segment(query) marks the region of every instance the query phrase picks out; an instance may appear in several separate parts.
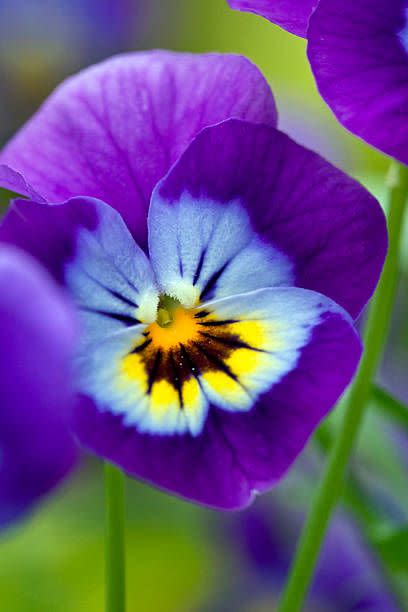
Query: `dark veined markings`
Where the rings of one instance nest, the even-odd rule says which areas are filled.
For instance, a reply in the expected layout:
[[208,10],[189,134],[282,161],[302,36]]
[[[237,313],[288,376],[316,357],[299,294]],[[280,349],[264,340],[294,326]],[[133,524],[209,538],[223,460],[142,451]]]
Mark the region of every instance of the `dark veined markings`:
[[201,310],[194,315],[200,328],[196,337],[190,341],[184,341],[165,350],[155,344],[149,331],[145,331],[143,342],[134,348],[130,354],[138,354],[146,370],[148,383],[148,393],[152,392],[154,384],[164,380],[171,384],[177,392],[181,410],[183,406],[183,384],[193,377],[197,379],[200,385],[200,376],[207,372],[216,371],[224,373],[245,389],[238,377],[226,363],[228,359],[235,350],[243,348],[251,350],[264,352],[260,349],[255,348],[242,340],[238,334],[233,331],[233,324],[239,322],[235,319],[215,320],[204,320],[212,314],[209,310]]

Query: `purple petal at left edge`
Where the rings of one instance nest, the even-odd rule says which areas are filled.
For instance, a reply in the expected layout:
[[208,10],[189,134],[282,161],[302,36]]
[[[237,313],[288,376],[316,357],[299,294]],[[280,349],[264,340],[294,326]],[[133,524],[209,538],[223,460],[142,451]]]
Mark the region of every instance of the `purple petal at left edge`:
[[[97,454],[115,462],[131,475],[186,499],[219,509],[227,510],[240,509],[250,504],[256,494],[270,489],[285,473],[301,451],[317,425],[335,403],[350,381],[361,355],[361,343],[347,315],[337,306],[314,328],[310,341],[303,349],[296,367],[259,400],[257,404],[248,412],[238,414],[221,410],[211,406],[203,432],[199,436],[181,435],[163,436],[138,432],[135,427],[125,425],[121,416],[102,411],[89,400],[84,400],[76,413],[76,434],[83,445]],[[284,289],[291,292],[302,294],[300,289]]]
[[317,4],[318,0],[227,0],[232,9],[254,13],[259,15],[276,24],[286,30],[301,37],[306,37],[307,29],[310,16]]
[[38,263],[17,249],[2,245],[0,249],[0,490],[0,527],[6,527],[31,508],[34,503],[56,486],[69,471],[75,460],[75,444],[69,428],[75,398],[72,385],[71,364],[75,333],[74,318],[66,299]]
[[321,0],[311,19],[308,34],[308,56],[320,93],[341,123],[352,132],[370,144],[403,163],[408,164],[408,0],[358,0]]
[[270,88],[259,70],[244,57],[218,54],[195,55],[162,51],[153,51],[116,56],[81,72],[61,84],[40,109],[0,153],[0,162],[23,174],[24,178],[49,202],[61,202],[73,196],[91,196],[103,200],[121,213],[139,245],[145,248],[147,239],[146,219],[151,193],[158,180],[163,177],[197,133],[204,127],[232,117],[272,125],[276,125],[276,108]]
[[[160,210],[175,207],[182,197],[197,201],[202,200],[214,202],[220,206],[236,202],[245,208],[253,228],[260,238],[281,251],[294,265],[295,285],[316,291],[329,297],[346,309],[355,319],[374,291],[385,259],[387,240],[385,217],[377,201],[359,184],[316,154],[292,141],[289,137],[272,127],[255,125],[239,120],[228,120],[217,126],[207,128],[200,133],[154,192],[149,219],[150,226]],[[154,262],[153,244],[152,240],[151,253]]]

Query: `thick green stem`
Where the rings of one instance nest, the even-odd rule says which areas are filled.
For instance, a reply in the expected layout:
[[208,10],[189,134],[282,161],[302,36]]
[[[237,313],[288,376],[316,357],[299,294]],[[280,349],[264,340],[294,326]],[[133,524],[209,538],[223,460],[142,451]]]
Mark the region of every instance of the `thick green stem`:
[[125,478],[123,472],[109,463],[105,463],[105,484],[106,506],[106,612],[125,612],[125,555],[124,532],[125,500]]
[[389,181],[389,205],[388,216],[389,248],[387,258],[379,285],[369,311],[364,335],[365,349],[360,365],[347,399],[342,427],[330,453],[323,477],[318,487],[300,539],[292,567],[278,610],[282,612],[297,612],[301,610],[313,575],[320,550],[330,518],[341,493],[350,456],[361,425],[364,411],[369,399],[372,382],[382,355],[390,324],[398,279],[398,263],[405,205],[408,191],[408,168],[393,163],[390,170]]

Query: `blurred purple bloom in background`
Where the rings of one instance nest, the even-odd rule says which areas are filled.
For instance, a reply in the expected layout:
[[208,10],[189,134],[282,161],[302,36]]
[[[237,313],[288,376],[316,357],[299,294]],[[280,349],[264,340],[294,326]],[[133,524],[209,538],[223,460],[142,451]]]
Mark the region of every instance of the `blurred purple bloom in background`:
[[[391,594],[377,559],[363,539],[357,527],[345,511],[338,511],[330,527],[323,548],[316,574],[305,609],[311,612],[353,612],[360,611],[397,612],[399,607]],[[235,606],[230,608],[236,610],[245,609],[249,602],[276,601],[286,578],[301,529],[304,516],[299,508],[289,504],[287,500],[275,496],[271,499],[261,501],[235,518],[235,545],[246,563],[243,567],[245,573],[238,582]]]
[[[297,463],[284,483],[267,497],[260,499],[250,508],[216,525],[215,529],[225,539],[230,552],[224,562],[227,566],[227,575],[235,578],[223,586],[222,580],[218,590],[201,610],[246,611],[260,611],[274,609],[286,579],[310,498],[310,492],[319,477],[322,465],[322,455],[310,446],[307,451]],[[400,608],[393,595],[381,562],[361,533],[359,526],[345,509],[339,509],[329,529],[309,596],[304,608],[305,612],[397,612]]]
[[34,259],[26,254],[8,246],[0,245],[0,252],[0,426],[0,527],[6,526],[29,509],[31,505],[56,485],[68,472],[74,462],[75,454],[74,442],[70,430],[74,401],[72,361],[76,331],[73,311],[62,291]]
[[0,75],[2,82],[2,94],[0,98],[0,140],[12,133],[15,129],[50,90],[69,73],[112,54],[128,49],[146,25],[150,12],[149,1],[143,0],[0,0]]
[[37,256],[69,291],[84,314],[77,387],[86,397],[77,411],[77,432],[84,445],[126,469],[129,473],[193,500],[221,508],[242,507],[281,478],[305,444],[315,427],[336,401],[352,377],[361,351],[349,314],[356,318],[373,292],[384,261],[386,242],[385,220],[377,202],[362,187],[320,157],[298,145],[275,129],[276,114],[273,96],[258,69],[239,56],[177,54],[156,52],[119,56],[83,72],[64,83],[1,153],[2,185],[35,197],[32,202],[16,201],[1,227],[1,239],[15,243]]
[[341,123],[352,132],[373,146],[407,164],[408,156],[408,0],[327,0],[309,1],[287,0],[283,2],[271,0],[230,0],[231,7],[256,12],[292,32],[308,37],[308,56],[320,93]]

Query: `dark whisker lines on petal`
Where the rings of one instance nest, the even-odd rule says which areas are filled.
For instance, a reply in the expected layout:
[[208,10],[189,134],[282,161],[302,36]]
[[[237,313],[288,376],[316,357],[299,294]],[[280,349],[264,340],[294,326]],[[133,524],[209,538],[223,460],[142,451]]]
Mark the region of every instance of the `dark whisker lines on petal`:
[[196,285],[199,279],[203,266],[207,252],[207,247],[202,250],[200,257],[194,276],[193,281],[193,285]]
[[151,338],[146,338],[146,340],[141,344],[132,349],[133,350],[129,353],[132,354],[136,354],[141,352],[145,349],[151,344],[152,340]]
[[156,353],[154,357],[154,360],[151,368],[149,372],[148,383],[148,393],[151,393],[152,387],[158,376],[161,362],[162,362],[162,352],[159,348]]
[[[174,355],[173,351],[170,351],[169,356],[169,360],[171,365],[172,373],[172,378],[173,386],[176,388],[178,395],[181,410],[183,407],[182,383],[182,373],[180,370]],[[179,362],[179,365],[182,366],[182,362]]]
[[134,326],[141,323],[141,321],[132,316],[121,313],[117,313],[90,307],[81,306],[80,309],[82,312],[86,312],[99,315],[105,317],[115,320],[124,324],[129,327]]
[[[101,288],[107,292],[113,297],[117,299],[124,304],[133,308],[137,308],[138,304],[134,301],[118,291],[110,287],[106,284],[100,279],[92,275],[81,265],[81,271],[92,281]],[[135,291],[138,292],[136,288],[134,287],[127,281],[128,286]]]
[[226,345],[227,346],[234,349],[242,348],[258,352],[266,353],[267,351],[263,349],[257,348],[242,340],[239,336],[227,335],[214,335],[200,330],[200,335],[213,342]]
[[227,319],[223,320],[213,320],[201,322],[198,323],[199,325],[207,327],[214,327],[227,326],[235,323],[239,323],[241,321],[238,319]]
[[203,289],[201,293],[200,299],[203,301],[209,298],[211,291],[215,288],[218,281],[229,265],[233,259],[229,259],[214,273],[212,275],[207,282]]
[[209,311],[204,310],[188,315],[191,326],[191,337],[186,336],[184,340],[175,338],[167,347],[163,339],[172,334],[171,326],[164,330],[155,323],[145,329],[143,341],[132,349],[127,355],[136,355],[140,358],[142,366],[146,374],[147,385],[146,392],[151,395],[155,384],[165,380],[177,393],[180,409],[184,408],[183,387],[192,378],[196,379],[202,392],[202,378],[208,373],[224,373],[236,382],[249,394],[239,377],[228,365],[227,361],[236,350],[245,349],[260,353],[267,352],[250,344],[227,327],[229,323],[240,322],[235,319],[213,320],[206,323],[214,326],[212,332],[200,329],[204,318],[214,314]]
[[222,372],[228,376],[238,384],[246,391],[247,390],[238,377],[225,362],[219,355],[218,351],[213,352],[205,346],[199,342],[195,342],[194,345],[199,353],[201,353],[205,358],[214,368],[209,367],[209,370],[214,369]]

